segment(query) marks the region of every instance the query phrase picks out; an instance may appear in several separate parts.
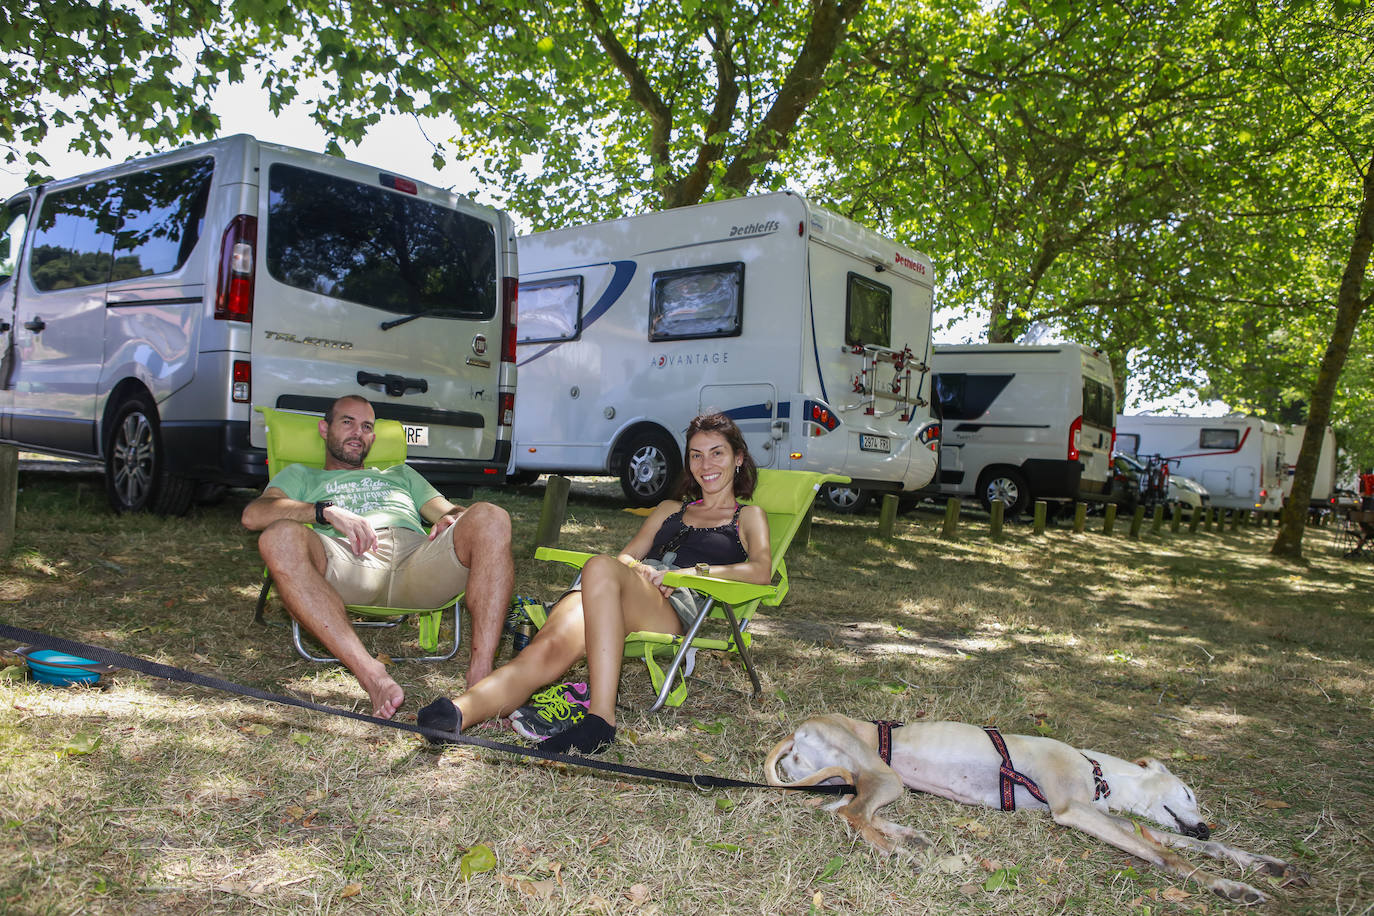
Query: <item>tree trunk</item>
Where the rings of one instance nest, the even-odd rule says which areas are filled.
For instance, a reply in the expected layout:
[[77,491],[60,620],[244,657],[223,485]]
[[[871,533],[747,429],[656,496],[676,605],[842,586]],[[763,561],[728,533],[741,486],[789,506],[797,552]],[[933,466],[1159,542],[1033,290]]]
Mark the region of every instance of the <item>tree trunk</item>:
[[1271,549],[1271,555],[1300,560],[1305,521],[1322,445],[1322,437],[1329,422],[1335,389],[1348,355],[1350,345],[1360,318],[1368,304],[1361,296],[1374,239],[1374,157],[1364,169],[1362,201],[1359,208],[1351,250],[1338,292],[1336,320],[1309,401],[1308,422],[1295,472],[1294,482],[1287,504],[1284,508],[1278,535]]

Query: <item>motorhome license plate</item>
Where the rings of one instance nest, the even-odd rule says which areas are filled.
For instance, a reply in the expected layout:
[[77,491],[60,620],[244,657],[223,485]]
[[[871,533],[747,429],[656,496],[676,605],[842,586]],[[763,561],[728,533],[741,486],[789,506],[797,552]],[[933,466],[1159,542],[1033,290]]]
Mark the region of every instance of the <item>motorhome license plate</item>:
[[860,446],[861,450],[868,451],[890,453],[891,449],[891,442],[889,437],[867,434],[860,434]]
[[429,430],[427,426],[416,426],[407,424],[403,424],[406,438],[406,443],[408,447],[415,446],[429,446]]

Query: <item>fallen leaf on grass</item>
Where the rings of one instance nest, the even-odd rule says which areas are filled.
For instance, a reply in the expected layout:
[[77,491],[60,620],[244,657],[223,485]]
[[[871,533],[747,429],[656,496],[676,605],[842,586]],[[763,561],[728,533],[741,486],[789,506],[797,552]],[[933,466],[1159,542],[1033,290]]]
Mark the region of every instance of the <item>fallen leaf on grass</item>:
[[971,896],[979,893],[981,889],[980,885],[976,883],[965,883],[958,888],[960,892],[967,896]]
[[717,799],[715,803],[716,810],[720,813],[726,813],[733,809],[736,805],[736,802],[728,798],[721,797]]
[[89,733],[78,733],[66,742],[59,750],[59,757],[88,755],[98,748],[101,742],[101,736]]
[[260,737],[272,734],[273,729],[264,724],[258,723],[254,723],[239,728],[240,732]]
[[493,870],[496,866],[496,858],[491,848],[484,844],[478,844],[468,849],[460,860],[460,874],[463,880],[467,881],[475,874],[483,873]]
[[1000,868],[996,870],[984,881],[982,886],[983,890],[991,892],[1007,887],[1013,888],[1017,885],[1021,866],[1013,866],[1006,868]]
[[25,669],[17,665],[9,665],[0,670],[0,679],[7,680],[22,680],[25,676]]
[[1289,803],[1280,800],[1272,799],[1264,799],[1259,802],[1261,807],[1272,809],[1284,809],[1292,807]]
[[926,870],[930,873],[943,874],[952,874],[963,871],[972,865],[972,857],[965,853],[942,855],[930,863]]
[[351,883],[344,887],[340,894],[341,899],[351,898],[360,894],[362,889],[361,883]]
[[1170,887],[1165,889],[1162,893],[1163,898],[1168,901],[1177,903],[1189,898],[1193,895],[1177,887]]
[[819,881],[828,881],[837,873],[844,863],[843,856],[835,856],[828,860],[817,879]]
[[298,820],[304,817],[306,813],[305,809],[301,806],[297,805],[291,805],[284,809],[285,816],[293,820]]
[[962,829],[971,834],[977,837],[983,837],[989,834],[989,829],[976,819],[972,818],[961,818],[953,822],[952,826],[958,829]]
[[717,759],[711,755],[699,750],[694,750],[695,755],[704,763],[712,763]]
[[636,883],[629,888],[624,895],[634,906],[641,906],[648,902],[650,898],[650,890],[647,885],[640,883]]
[[312,739],[309,735],[297,732],[291,735],[291,741],[297,745],[302,746],[306,746],[310,744]]
[[556,884],[552,879],[535,880],[526,876],[510,875],[501,875],[497,878],[503,885],[516,890],[523,895],[529,897],[534,897],[541,900],[550,900],[556,889]]

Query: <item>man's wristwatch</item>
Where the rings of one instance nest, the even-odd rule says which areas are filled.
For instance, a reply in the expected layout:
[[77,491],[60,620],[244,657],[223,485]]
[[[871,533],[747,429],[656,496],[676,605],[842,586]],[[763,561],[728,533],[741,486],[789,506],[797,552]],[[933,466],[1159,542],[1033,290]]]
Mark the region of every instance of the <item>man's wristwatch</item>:
[[324,510],[336,504],[332,501],[325,501],[319,501],[315,502],[315,516],[316,524],[323,526],[328,526],[329,524],[324,514]]
[[695,566],[695,574],[699,576],[710,576],[710,568],[708,563],[697,563]]

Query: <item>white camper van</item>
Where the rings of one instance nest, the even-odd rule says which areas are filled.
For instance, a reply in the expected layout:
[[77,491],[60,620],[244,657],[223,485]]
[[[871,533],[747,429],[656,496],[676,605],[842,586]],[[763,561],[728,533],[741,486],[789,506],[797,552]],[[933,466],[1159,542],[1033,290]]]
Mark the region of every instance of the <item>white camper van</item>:
[[1122,415],[1117,418],[1118,447],[1124,452],[1139,455],[1158,455],[1168,461],[1171,469],[1199,481],[1209,494],[1212,506],[1231,509],[1275,511],[1281,508],[1284,465],[1284,438],[1280,427],[1274,423],[1247,416],[1201,417]]
[[844,473],[859,487],[902,491],[921,488],[935,473],[938,426],[931,413],[927,369],[933,282],[931,263],[923,255],[787,192],[716,202],[520,237],[521,315],[517,351],[522,395],[516,413],[512,469],[517,478],[547,473],[615,474],[631,503],[651,506],[667,496],[681,466],[684,430],[694,415],[716,409],[736,419],[759,466]]
[[[1316,473],[1310,498],[1310,506],[1314,509],[1328,509],[1336,484],[1336,458],[1337,446],[1334,432],[1329,425],[1325,429]],[[1294,424],[1284,428],[1284,469],[1282,481],[1282,499],[1286,502],[1291,493],[1296,466],[1306,429],[1306,425]]]
[[978,498],[986,508],[999,499],[1010,517],[1023,512],[1034,500],[1104,499],[1110,492],[1116,392],[1110,364],[1102,352],[1077,344],[1021,346],[1008,344],[944,345],[934,347],[935,391],[943,426],[938,489],[942,494]]
[[0,227],[0,440],[41,452],[104,460],[110,504],[118,511],[184,512],[199,484],[257,485],[266,475],[262,421],[253,404],[320,413],[338,395],[356,392],[373,400],[378,415],[406,425],[415,466],[440,483],[501,482],[508,463],[514,392],[514,328],[517,267],[512,223],[505,214],[380,169],[236,135],[26,190],[7,201]]

